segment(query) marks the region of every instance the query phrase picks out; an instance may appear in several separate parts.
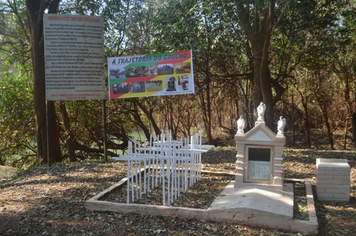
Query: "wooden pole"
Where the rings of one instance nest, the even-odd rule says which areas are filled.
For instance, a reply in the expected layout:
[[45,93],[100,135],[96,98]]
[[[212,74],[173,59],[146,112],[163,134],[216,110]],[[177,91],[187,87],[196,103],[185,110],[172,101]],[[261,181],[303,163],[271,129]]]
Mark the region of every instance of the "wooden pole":
[[47,162],[48,166],[50,166],[52,165],[51,152],[51,146],[50,125],[50,118],[49,116],[50,112],[49,110],[50,108],[48,104],[48,102],[46,99],[46,123],[47,139]]

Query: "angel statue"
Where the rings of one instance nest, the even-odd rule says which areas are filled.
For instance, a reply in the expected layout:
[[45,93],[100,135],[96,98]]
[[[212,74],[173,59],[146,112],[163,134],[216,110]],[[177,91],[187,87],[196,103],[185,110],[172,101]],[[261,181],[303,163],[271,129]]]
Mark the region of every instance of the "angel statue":
[[237,129],[237,134],[244,134],[244,130],[246,127],[246,123],[244,118],[242,114],[239,119],[237,121],[237,125],[238,131]]
[[266,109],[266,103],[265,105],[262,101],[258,107],[257,106],[258,119],[256,120],[264,120],[264,116]]
[[286,125],[286,119],[284,118],[282,117],[284,116],[280,116],[280,118],[277,123],[277,135],[284,135],[284,129]]

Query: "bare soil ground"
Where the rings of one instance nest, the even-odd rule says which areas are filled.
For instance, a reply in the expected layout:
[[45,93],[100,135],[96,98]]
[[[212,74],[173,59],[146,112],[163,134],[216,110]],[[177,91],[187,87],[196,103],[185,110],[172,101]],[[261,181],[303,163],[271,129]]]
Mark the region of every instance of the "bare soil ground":
[[[92,162],[64,163],[56,164],[51,167],[42,166],[19,172],[15,178],[0,181],[0,235],[298,235],[302,234],[296,233],[284,232],[272,229],[257,228],[235,224],[229,224],[192,220],[184,220],[173,218],[144,216],[139,214],[122,214],[106,212],[92,212],[84,208],[84,202],[98,193],[114,184],[127,175],[125,163],[96,161]],[[351,201],[342,203],[318,201],[315,195],[319,226],[319,235],[356,235],[356,151],[332,151],[308,149],[286,149],[284,153],[285,160],[283,166],[285,178],[309,179],[315,186],[315,166],[316,158],[337,158],[348,159],[351,168]],[[234,147],[218,147],[202,155],[203,170],[234,172],[236,151]],[[203,182],[198,189],[192,190],[195,201],[204,201],[197,198],[196,192],[212,193],[211,185]],[[202,199],[208,198],[202,194]],[[304,211],[301,206],[300,213]],[[192,200],[189,204],[195,204]],[[179,201],[175,204],[180,205]]]

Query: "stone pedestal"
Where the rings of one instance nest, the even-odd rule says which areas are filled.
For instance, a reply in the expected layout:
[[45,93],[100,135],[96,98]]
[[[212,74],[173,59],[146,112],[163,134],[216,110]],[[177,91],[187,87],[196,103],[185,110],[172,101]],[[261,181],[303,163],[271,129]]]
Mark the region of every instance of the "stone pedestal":
[[318,198],[319,200],[334,201],[350,201],[350,167],[346,159],[330,159],[318,158],[316,162],[316,186]]

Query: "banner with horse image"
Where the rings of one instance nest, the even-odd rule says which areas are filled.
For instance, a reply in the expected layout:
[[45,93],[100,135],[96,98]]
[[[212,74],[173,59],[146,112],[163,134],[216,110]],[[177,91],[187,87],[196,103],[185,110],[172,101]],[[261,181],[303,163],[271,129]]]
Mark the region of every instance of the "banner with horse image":
[[138,97],[159,96],[170,95],[189,94],[194,93],[194,81],[193,72],[192,53],[191,49],[186,51],[182,51],[167,53],[139,55],[135,56],[113,57],[108,57],[109,97],[111,99]]

